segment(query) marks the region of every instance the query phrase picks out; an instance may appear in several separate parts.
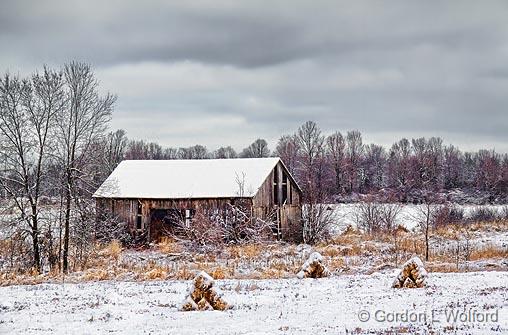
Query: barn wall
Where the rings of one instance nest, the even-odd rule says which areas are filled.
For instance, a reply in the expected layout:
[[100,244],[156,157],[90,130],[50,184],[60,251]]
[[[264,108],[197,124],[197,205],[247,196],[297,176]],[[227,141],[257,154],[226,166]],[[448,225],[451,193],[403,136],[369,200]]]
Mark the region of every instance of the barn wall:
[[[214,198],[212,199],[118,199],[97,199],[96,201],[98,210],[105,210],[117,216],[128,224],[128,228],[131,234],[135,236],[147,232],[150,240],[154,240],[160,237],[163,233],[163,228],[160,222],[152,222],[152,210],[161,209],[178,209],[180,210],[193,209],[197,211],[212,210],[218,209],[220,212],[226,209],[231,205],[237,204],[241,202],[243,206],[247,206],[249,211],[251,207],[251,199],[247,199],[221,198]],[[137,229],[138,217],[138,211],[140,209],[141,229]]]

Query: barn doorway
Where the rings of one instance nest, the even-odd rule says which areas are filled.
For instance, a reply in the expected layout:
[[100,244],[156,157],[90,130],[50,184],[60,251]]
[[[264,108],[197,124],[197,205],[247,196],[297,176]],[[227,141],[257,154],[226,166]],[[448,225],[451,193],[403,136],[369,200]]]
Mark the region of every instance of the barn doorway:
[[152,209],[150,216],[150,240],[152,241],[157,240],[161,237],[170,234],[174,233],[175,228],[184,220],[184,216],[182,216],[182,211],[178,209],[172,208],[170,209]]
[[161,237],[170,234],[178,234],[178,228],[189,227],[195,214],[195,209],[183,209],[171,208],[169,209],[151,209],[150,232],[150,240],[157,240]]

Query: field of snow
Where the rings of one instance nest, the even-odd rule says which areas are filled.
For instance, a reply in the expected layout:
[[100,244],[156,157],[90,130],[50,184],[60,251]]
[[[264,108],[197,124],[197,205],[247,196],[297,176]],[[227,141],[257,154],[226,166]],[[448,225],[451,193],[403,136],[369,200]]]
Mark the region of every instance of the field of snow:
[[[332,204],[328,205],[330,209],[334,211],[334,216],[336,220],[337,224],[334,228],[335,231],[340,233],[349,226],[356,227],[356,220],[355,216],[358,211],[360,204],[356,203],[349,204]],[[417,217],[418,209],[421,205],[409,204],[403,204],[397,219],[397,223],[410,230],[417,228],[417,223],[414,217]],[[469,216],[472,211],[478,208],[484,208],[491,209],[499,213],[505,209],[507,205],[463,205],[455,204],[455,206],[464,210],[464,214],[466,218]]]
[[456,333],[479,334],[508,332],[508,272],[448,273],[431,273],[429,280],[429,287],[422,289],[395,289],[389,288],[397,272],[375,273],[371,275],[339,276],[324,279],[254,280],[221,280],[216,282],[223,291],[226,300],[236,306],[230,311],[182,312],[178,310],[191,281],[129,282],[97,282],[82,284],[45,284],[30,286],[12,286],[0,288],[0,334],[94,334],[98,333],[131,334],[319,334],[323,333],[352,334],[387,332],[394,333],[421,333],[446,331]]

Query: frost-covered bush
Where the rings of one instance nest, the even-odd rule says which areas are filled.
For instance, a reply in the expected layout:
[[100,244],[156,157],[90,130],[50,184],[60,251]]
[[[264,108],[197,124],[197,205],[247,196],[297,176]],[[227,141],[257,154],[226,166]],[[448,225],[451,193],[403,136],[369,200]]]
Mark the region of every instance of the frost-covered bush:
[[307,244],[314,244],[318,242],[329,238],[332,226],[336,223],[337,220],[336,215],[331,207],[325,204],[312,203],[304,206],[302,211],[303,221],[303,241]]
[[438,207],[435,216],[435,222],[436,226],[441,226],[451,224],[456,224],[464,222],[465,214],[464,209],[457,206],[443,205]]
[[500,214],[501,212],[501,219],[506,220],[508,220],[508,206],[503,206],[503,209],[502,207]]
[[495,208],[491,208],[484,206],[480,206],[471,210],[469,214],[469,219],[474,222],[491,222],[500,219],[500,215]]
[[380,203],[367,199],[367,200],[359,204],[355,216],[356,225],[365,232],[370,234],[382,231],[386,232],[390,232],[397,227],[397,221],[402,208],[400,204],[394,204]]
[[230,244],[239,244],[256,242],[266,240],[272,238],[272,230],[274,223],[270,219],[264,220],[258,218],[251,215],[250,211],[239,205],[231,205],[226,210],[216,213],[211,213],[204,211],[196,211],[190,223],[184,219],[178,220],[176,225],[172,230],[167,232],[176,240],[182,240],[200,249],[214,249]]

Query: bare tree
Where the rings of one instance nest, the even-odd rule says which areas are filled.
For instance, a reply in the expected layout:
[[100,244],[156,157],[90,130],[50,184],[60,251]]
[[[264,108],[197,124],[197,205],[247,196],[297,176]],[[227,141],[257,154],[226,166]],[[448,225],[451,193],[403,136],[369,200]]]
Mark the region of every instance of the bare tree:
[[316,168],[319,160],[324,158],[324,138],[317,124],[311,121],[306,121],[298,130],[296,136],[298,140],[301,155],[300,158],[300,163],[297,170],[297,174],[303,183],[304,193],[304,198],[311,204],[319,202],[323,200],[320,196],[323,191],[321,181],[316,174]]
[[452,144],[444,148],[443,171],[444,176],[443,177],[444,187],[448,189],[459,187],[461,184],[461,173],[462,175],[461,167],[463,163],[462,159],[462,155],[460,151],[455,147]]
[[269,157],[270,153],[266,140],[262,139],[256,139],[255,141],[246,148],[244,149],[240,155],[240,157],[245,158],[258,158]]
[[355,217],[356,225],[364,231],[365,233],[372,234],[379,232],[382,228],[382,219],[381,204],[375,202],[371,197],[360,203],[359,202],[357,210],[355,213]]
[[209,158],[209,156],[207,148],[201,145],[195,145],[190,147],[184,148],[179,148],[178,151],[178,158],[181,159],[205,159]]
[[45,67],[42,74],[35,73],[30,80],[21,80],[17,77],[6,75],[0,81],[0,132],[6,168],[0,175],[0,183],[2,187],[10,197],[20,213],[20,222],[25,223],[32,239],[33,257],[33,266],[39,273],[41,269],[41,260],[39,240],[40,236],[40,199],[47,167],[50,136],[51,129],[57,112],[63,107],[62,73],[52,71]]
[[303,242],[309,244],[314,244],[330,237],[331,230],[338,220],[336,213],[331,206],[319,203],[311,203],[304,205],[302,213],[303,215]]
[[337,194],[341,194],[343,190],[343,181],[345,158],[345,148],[346,144],[345,140],[343,136],[340,132],[336,132],[331,135],[327,137],[326,142],[328,155],[332,165],[334,171],[335,181],[335,191]]
[[63,255],[62,264],[64,273],[68,271],[68,264],[71,212],[75,196],[82,192],[78,188],[78,181],[83,181],[85,176],[85,169],[92,144],[98,140],[104,133],[111,116],[116,97],[108,93],[103,96],[99,93],[99,84],[89,64],[73,62],[64,66],[65,85],[67,93],[67,106],[58,114],[57,133],[59,144],[58,156],[63,168],[64,194],[64,222]]
[[377,190],[384,186],[384,175],[386,160],[386,153],[383,147],[375,144],[371,144],[365,147],[365,156],[363,162],[364,177],[362,181],[363,187],[366,191]]
[[475,156],[476,164],[476,172],[475,181],[477,187],[483,190],[492,191],[496,189],[498,185],[501,181],[501,160],[500,155],[493,151],[484,150],[480,150]]
[[387,171],[388,185],[392,187],[401,189],[405,190],[407,188],[411,185],[411,181],[410,158],[411,153],[410,144],[409,140],[403,138],[398,142],[392,145],[391,147],[387,164]]
[[192,153],[193,159],[205,159],[209,158],[209,154],[207,149],[205,146],[201,145],[197,145],[190,147]]
[[428,191],[424,198],[424,203],[416,207],[416,212],[412,215],[412,219],[415,220],[424,236],[425,248],[425,260],[428,261],[429,259],[429,250],[430,240],[432,232],[435,228],[438,215],[442,208],[438,205],[443,201],[439,197],[434,194]]
[[349,187],[349,191],[352,192],[359,189],[360,171],[360,164],[363,152],[364,146],[363,148],[362,136],[360,132],[356,130],[348,131],[346,138],[346,150],[347,172]]
[[107,173],[110,174],[116,167],[124,158],[124,157],[128,142],[126,135],[126,133],[122,128],[114,132],[110,132],[106,137],[103,146],[104,146],[102,150],[103,156],[102,164],[103,164],[105,168]]
[[295,171],[297,162],[300,149],[298,139],[293,135],[283,135],[279,140],[276,147],[274,154],[279,157],[280,157],[292,175]]
[[213,157],[217,159],[224,159],[237,158],[238,156],[236,152],[231,146],[226,146],[228,147],[221,147],[214,152]]
[[381,206],[380,212],[383,230],[389,233],[397,230],[397,221],[402,210],[402,206],[398,203],[386,203]]

